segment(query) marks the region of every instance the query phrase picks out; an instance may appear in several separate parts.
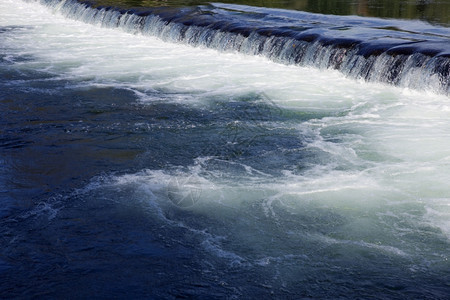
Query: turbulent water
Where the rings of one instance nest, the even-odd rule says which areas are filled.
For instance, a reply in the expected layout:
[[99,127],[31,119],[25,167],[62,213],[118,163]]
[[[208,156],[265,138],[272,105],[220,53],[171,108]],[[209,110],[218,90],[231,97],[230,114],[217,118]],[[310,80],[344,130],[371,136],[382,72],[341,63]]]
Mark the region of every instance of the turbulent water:
[[246,54],[261,55],[277,62],[337,69],[351,77],[403,86],[412,88],[429,89],[446,94],[450,93],[450,29],[428,25],[420,22],[409,22],[368,18],[333,16],[216,3],[211,5],[177,9],[167,8],[124,10],[108,7],[97,7],[71,0],[40,0],[47,5],[53,7],[67,17],[111,28],[120,28],[128,32],[161,37],[165,41],[176,42],[228,51],[236,51]]
[[223,4],[186,8],[158,8],[129,12],[117,9],[98,8],[70,1],[34,1],[0,0],[0,280],[0,298],[258,298],[356,298],[445,299],[450,293],[450,158],[449,29],[420,22],[323,15]]

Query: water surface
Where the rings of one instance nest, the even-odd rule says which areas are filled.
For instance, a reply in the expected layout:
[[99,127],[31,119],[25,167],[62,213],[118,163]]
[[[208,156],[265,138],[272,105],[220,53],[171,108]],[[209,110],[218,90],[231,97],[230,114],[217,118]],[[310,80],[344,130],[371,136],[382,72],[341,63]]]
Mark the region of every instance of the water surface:
[[[246,5],[304,11],[315,13],[339,15],[356,15],[370,17],[374,17],[404,19],[418,19],[439,25],[448,26],[450,22],[450,2],[445,0],[435,1],[420,0],[418,1],[408,0],[324,0],[226,0],[219,2],[234,4],[241,4]],[[176,6],[203,5],[214,1],[192,0],[167,0],[163,1],[151,0],[96,0],[90,1],[99,5],[116,6],[127,8],[133,7]]]
[[[119,298],[327,298],[445,299],[450,291],[449,253],[450,243],[450,111],[449,98],[438,85],[406,85],[357,78],[320,64],[300,65],[274,57],[192,45],[183,40],[176,42],[171,34],[155,36],[144,32],[129,31],[129,22],[117,27],[88,21],[89,15],[82,16],[34,1],[0,1],[0,163],[0,298],[114,297]],[[445,43],[446,35],[434,35],[422,45]],[[414,53],[412,58],[445,59],[446,55]],[[423,29],[442,32],[443,27],[406,22]],[[332,22],[360,21],[365,19],[329,16]],[[278,20],[291,11],[268,10]],[[398,32],[401,38],[424,33]],[[238,6],[237,20],[248,7]],[[219,13],[230,6],[217,5]],[[442,85],[446,72],[436,81]],[[235,19],[225,12],[223,18]]]

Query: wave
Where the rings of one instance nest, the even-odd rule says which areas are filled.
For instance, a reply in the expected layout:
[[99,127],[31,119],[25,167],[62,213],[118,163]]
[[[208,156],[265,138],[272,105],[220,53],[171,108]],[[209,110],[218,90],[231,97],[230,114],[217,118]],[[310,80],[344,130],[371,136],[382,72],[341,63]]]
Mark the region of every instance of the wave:
[[385,83],[420,90],[425,90],[448,95],[450,91],[450,29],[431,25],[416,21],[389,20],[351,16],[338,16],[314,14],[302,12],[216,3],[200,6],[176,8],[172,7],[162,7],[127,9],[97,6],[90,2],[71,0],[30,0],[43,4],[71,19],[110,28],[120,28],[128,33],[155,36],[169,42],[183,43],[198,47],[206,47],[224,51],[235,51],[250,55],[260,55],[279,63],[318,67],[322,69],[335,69],[350,77],[368,81]]

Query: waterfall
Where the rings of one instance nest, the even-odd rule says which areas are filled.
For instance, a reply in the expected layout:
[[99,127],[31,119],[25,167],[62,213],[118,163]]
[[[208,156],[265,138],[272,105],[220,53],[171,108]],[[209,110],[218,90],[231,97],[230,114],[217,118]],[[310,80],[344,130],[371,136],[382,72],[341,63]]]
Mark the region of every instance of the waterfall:
[[[389,27],[389,21],[373,18],[330,16],[288,11],[264,9],[238,5],[215,4],[204,6],[177,8],[143,8],[126,10],[112,7],[97,7],[91,3],[72,0],[36,0],[69,18],[104,27],[121,29],[129,33],[156,36],[167,42],[183,43],[198,47],[206,47],[224,51],[235,51],[249,55],[260,55],[279,63],[316,67],[324,69],[335,69],[352,78],[375,82],[380,82],[414,89],[427,90],[448,95],[450,91],[450,42],[448,34],[450,30],[429,25],[424,30],[420,29],[415,32],[395,27]],[[407,23],[407,21],[390,21]]]

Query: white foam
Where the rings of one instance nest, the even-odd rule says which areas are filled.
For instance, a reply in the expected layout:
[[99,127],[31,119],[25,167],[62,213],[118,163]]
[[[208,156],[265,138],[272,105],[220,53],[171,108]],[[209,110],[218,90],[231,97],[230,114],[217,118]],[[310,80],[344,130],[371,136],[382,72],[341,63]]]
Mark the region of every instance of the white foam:
[[315,237],[324,241],[329,244],[342,244],[355,246],[357,247],[373,249],[378,250],[383,252],[400,256],[408,257],[409,255],[403,251],[395,247],[387,245],[383,245],[361,241],[341,240],[328,237],[320,236]]
[[428,222],[431,226],[439,228],[446,237],[446,238],[450,240],[450,198],[442,198],[440,199],[427,199],[425,207],[426,208],[426,212],[425,216]]

